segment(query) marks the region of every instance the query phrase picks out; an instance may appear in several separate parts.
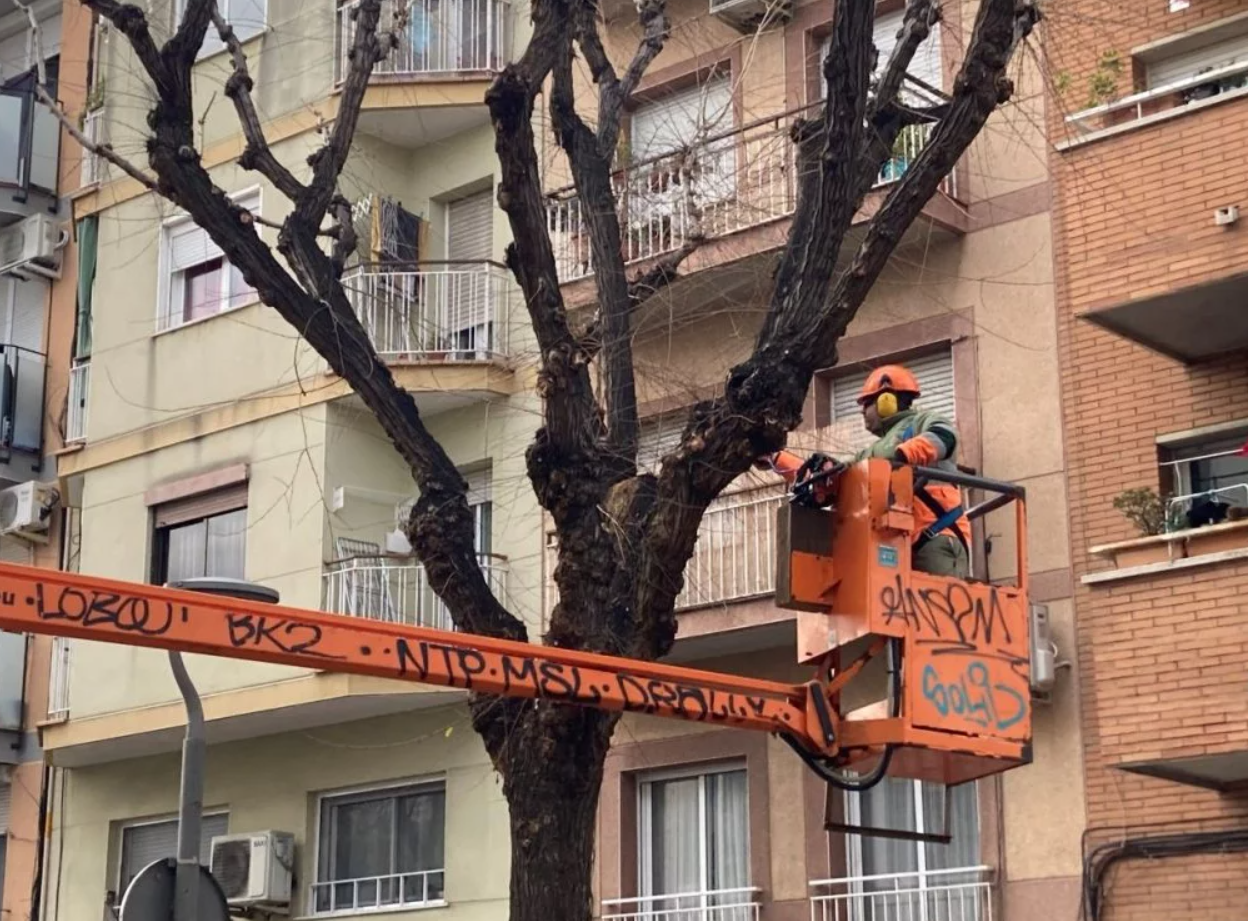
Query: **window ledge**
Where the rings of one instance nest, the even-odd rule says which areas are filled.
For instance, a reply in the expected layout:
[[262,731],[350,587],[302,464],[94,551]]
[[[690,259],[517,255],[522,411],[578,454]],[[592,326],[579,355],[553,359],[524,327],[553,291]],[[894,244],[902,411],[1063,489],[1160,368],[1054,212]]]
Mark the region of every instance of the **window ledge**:
[[208,316],[154,331],[151,335],[153,339],[172,334],[216,320],[222,317],[234,314],[254,306],[260,305],[261,301],[257,298],[245,302],[237,306],[230,307]]
[[1115,136],[1144,128],[1155,124],[1203,110],[1207,108],[1248,96],[1248,87],[1243,87],[1205,99],[1168,109],[1128,122],[1089,132],[1078,137],[1058,142],[1054,148],[1060,152],[1064,152]]
[[313,914],[304,914],[296,917],[294,921],[321,921],[325,919],[364,917],[370,917],[382,915],[389,915],[447,908],[451,905],[445,900],[433,901],[402,906],[387,906],[376,908],[355,909]]
[[1159,535],[1153,535],[1089,548],[1090,555],[1105,557],[1114,563],[1114,568],[1090,573],[1081,578],[1082,583],[1090,585],[1211,565],[1248,558],[1248,520],[1238,520]]

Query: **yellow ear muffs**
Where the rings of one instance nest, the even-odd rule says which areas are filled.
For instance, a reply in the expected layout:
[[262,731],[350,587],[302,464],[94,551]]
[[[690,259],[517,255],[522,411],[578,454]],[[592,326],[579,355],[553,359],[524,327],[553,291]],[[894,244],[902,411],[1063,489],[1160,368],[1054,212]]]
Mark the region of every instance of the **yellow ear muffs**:
[[896,395],[890,392],[884,392],[878,395],[876,402],[877,415],[882,419],[888,418],[896,414],[899,410],[898,401]]

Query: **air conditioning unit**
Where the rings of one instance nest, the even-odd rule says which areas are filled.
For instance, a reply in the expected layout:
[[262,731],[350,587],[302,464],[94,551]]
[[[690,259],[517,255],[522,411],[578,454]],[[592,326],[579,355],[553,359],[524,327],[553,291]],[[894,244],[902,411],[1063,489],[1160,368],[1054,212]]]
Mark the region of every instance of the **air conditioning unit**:
[[19,274],[29,273],[48,278],[60,278],[60,256],[61,232],[56,222],[47,214],[35,213],[12,226],[0,231],[0,266]]
[[1051,691],[1056,681],[1057,657],[1057,648],[1052,639],[1047,605],[1031,604],[1031,617],[1030,683],[1032,692],[1043,696]]
[[265,831],[213,837],[210,846],[210,870],[231,907],[260,908],[288,911],[291,901],[295,851],[294,836],[288,832]]
[[9,534],[40,542],[46,542],[51,512],[59,500],[59,494],[53,485],[33,481],[28,481],[0,491],[0,534]]
[[793,15],[793,0],[709,0],[711,13],[744,34],[749,34],[789,22]]

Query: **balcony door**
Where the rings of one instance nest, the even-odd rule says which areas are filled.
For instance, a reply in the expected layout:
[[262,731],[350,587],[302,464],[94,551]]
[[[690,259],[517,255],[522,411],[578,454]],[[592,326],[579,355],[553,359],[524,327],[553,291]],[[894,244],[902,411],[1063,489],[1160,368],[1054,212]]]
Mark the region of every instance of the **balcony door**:
[[641,105],[630,114],[631,164],[626,195],[629,238],[627,259],[647,258],[678,246],[701,219],[702,226],[710,226],[708,210],[735,197],[736,185],[735,117],[731,77],[723,74]]
[[639,875],[640,898],[636,914],[640,917],[677,918],[686,921],[746,921],[753,917],[748,890],[750,886],[747,771],[737,765],[713,770],[704,766],[696,770],[658,773],[642,779],[638,787]]
[[450,202],[447,207],[446,245],[448,265],[441,281],[441,296],[436,299],[443,305],[444,316],[440,318],[440,326],[449,336],[449,347],[461,358],[484,358],[492,351],[493,315],[488,264],[493,254],[494,191],[490,189]]
[[851,917],[846,921],[980,921],[986,910],[977,866],[981,865],[977,789],[973,782],[950,788],[948,817],[945,813],[945,787],[906,778],[889,777],[865,793],[847,795],[846,807],[848,823],[865,827],[932,834],[948,833],[953,840],[948,845],[864,835],[849,835],[847,841],[851,878]]

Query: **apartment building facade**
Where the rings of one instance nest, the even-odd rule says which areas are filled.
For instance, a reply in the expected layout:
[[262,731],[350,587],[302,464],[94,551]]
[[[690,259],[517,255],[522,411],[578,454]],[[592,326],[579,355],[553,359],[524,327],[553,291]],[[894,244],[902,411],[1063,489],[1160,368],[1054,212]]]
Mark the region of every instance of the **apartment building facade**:
[[[359,400],[273,311],[264,308],[200,227],[105,163],[95,163],[91,183],[74,198],[74,219],[95,227],[90,347],[75,356],[78,375],[89,380],[80,439],[58,458],[58,473],[78,513],[76,567],[85,573],[161,583],[203,575],[242,578],[277,589],[284,604],[433,626],[450,623],[397,529],[414,498],[411,474]],[[483,96],[489,80],[525,38],[526,10],[505,0],[417,1],[399,49],[374,72],[341,186],[354,203],[360,246],[348,269],[347,289],[375,345],[470,482],[482,561],[497,591],[538,630],[541,611],[541,535],[522,457],[539,415],[526,368],[531,354],[524,314],[501,262],[507,232],[494,204],[496,161]],[[507,812],[484,751],[470,727],[462,695],[395,682],[191,656],[187,664],[206,708],[209,744],[203,859],[209,862],[213,836],[276,832],[294,835],[293,895],[261,894],[302,917],[439,906],[464,919],[502,916],[507,890]],[[142,650],[73,642],[66,718],[44,732],[44,744],[62,777],[52,818],[46,918],[109,917],[139,869],[174,849],[183,707],[165,656]],[[353,21],[351,3],[272,2],[223,6],[248,54],[259,109],[276,155],[297,170],[321,141],[317,126],[335,113]],[[148,94],[124,38],[96,20],[89,41],[91,78],[82,112],[86,134],[140,160]],[[242,143],[238,121],[219,96],[229,67],[219,41],[207,39],[195,68],[203,159],[220,186],[266,219],[280,221],[289,205],[270,185],[237,166]],[[148,12],[158,39],[170,35],[180,6],[156,2]]]
[[[864,794],[829,793],[778,741],[720,729],[702,732],[640,716],[625,717],[609,755],[597,844],[597,911],[611,921],[688,916],[718,920],[857,917],[939,919],[1076,917],[1080,899],[1078,852],[1083,819],[1076,675],[1061,668],[1055,686],[1034,695],[1035,761],[1024,769],[951,790],[894,778]],[[840,365],[819,375],[792,446],[846,455],[870,442],[854,398],[868,370],[888,361],[907,361],[925,389],[919,403],[954,417],[961,434],[959,462],[987,476],[1019,482],[1028,489],[1030,574],[1033,600],[1045,606],[1062,665],[1075,659],[1074,607],[1067,530],[1045,122],[1045,73],[1026,53],[1011,70],[1017,96],[988,126],[910,230],[840,345]],[[818,68],[828,48],[832,3],[796,3],[759,30],[764,5],[677,0],[669,5],[673,33],[628,107],[616,179],[628,264],[637,272],[700,233],[707,238],[683,263],[683,277],[640,310],[633,333],[643,419],[642,464],[654,465],[680,432],[683,409],[720,388],[727,369],[747,355],[766,308],[773,267],[795,205],[795,170],[788,129],[822,100]],[[792,614],[772,605],[775,510],[782,491],[777,483],[752,474],[742,477],[708,511],[680,600],[675,660],[742,674],[799,680]],[[549,218],[567,301],[586,310],[594,299],[592,268],[580,207],[559,153],[548,150]],[[906,92],[916,102],[948,90],[967,44],[976,4],[955,2],[912,66]],[[921,148],[931,128],[918,125],[901,136],[847,242],[845,259],[862,239],[864,223]],[[1006,579],[1013,569],[1013,526],[995,515],[976,530],[976,575]],[[607,48],[619,67],[629,60],[639,38],[631,3],[603,5]],[[825,815],[838,824],[951,835],[946,845],[826,830]],[[875,41],[885,61],[902,16],[902,3],[878,4]],[[594,112],[592,81],[582,70],[580,108]]]
[[1228,835],[1244,818],[1245,707],[1241,684],[1248,545],[1248,341],[1243,308],[1247,246],[1239,213],[1244,203],[1245,163],[1226,142],[1248,128],[1248,5],[1234,2],[1075,5],[1050,23],[1051,46],[1066,94],[1051,111],[1060,343],[1070,481],[1072,560],[1076,575],[1088,839],[1083,854],[1092,918],[1233,917],[1245,898],[1245,859]]
[[[76,109],[85,85],[85,56],[75,52],[85,41],[81,17],[62,16],[60,0],[30,4],[29,13],[8,5],[0,17],[0,561],[59,568],[73,549],[64,541],[72,513],[56,474],[56,455],[75,435],[77,393],[70,375],[71,353],[80,334],[77,319],[78,238],[71,221],[69,198],[77,187],[84,164],[52,111],[38,101],[35,92],[40,58],[50,94]],[[0,917],[25,919],[40,911],[46,854],[42,832],[53,784],[42,746],[43,730],[62,715],[66,646],[50,638],[0,632]]]
[[[264,308],[198,227],[105,164],[93,162],[72,214],[90,239],[90,343],[72,355],[84,395],[74,447],[58,458],[58,474],[74,510],[75,566],[87,573],[158,583],[200,574],[240,577],[278,589],[287,604],[443,626],[445,617],[394,529],[412,493],[410,477],[367,412],[285,323]],[[1000,778],[957,789],[947,804],[935,789],[900,780],[829,804],[834,820],[954,836],[946,847],[827,832],[824,790],[787,750],[762,735],[689,729],[630,716],[617,732],[603,792],[596,875],[599,915],[615,919],[698,908],[710,921],[834,916],[855,906],[887,917],[969,921],[993,910],[1021,920],[1076,908],[1083,813],[1075,676],[1066,671],[1033,704],[1035,762]],[[524,473],[523,453],[538,419],[527,322],[500,259],[508,232],[491,199],[497,165],[482,97],[491,72],[523,46],[527,9],[498,0],[415,3],[406,43],[372,77],[345,182],[356,205],[361,248],[347,283],[369,335],[471,482],[482,555],[499,594],[537,630],[550,603],[548,540]],[[341,675],[190,657],[210,725],[203,856],[212,836],[288,832],[297,843],[291,910],[297,917],[440,909],[466,919],[506,916],[507,807],[458,694]],[[910,232],[841,347],[841,366],[819,377],[797,445],[845,453],[864,442],[852,395],[870,366],[903,359],[920,374],[927,404],[957,419],[963,464],[1029,489],[1031,583],[1064,658],[1076,657],[1061,440],[1028,438],[1060,422],[1043,74],[1024,58],[1015,102],[994,119]],[[786,128],[819,98],[818,68],[833,12],[828,2],[798,4],[761,32],[701,1],[672,3],[673,37],[630,106],[620,184],[628,262],[635,270],[678,246],[697,222],[709,239],[685,264],[686,276],[638,316],[636,350],[646,428],[641,462],[656,464],[682,410],[746,353],[766,303],[768,268],[787,229],[795,189]],[[66,717],[43,733],[57,771],[45,917],[107,917],[139,868],[173,848],[183,710],[165,658],[148,651],[73,642]],[[759,676],[796,676],[792,615],[770,604],[777,484],[745,477],[711,508],[689,570],[674,660]],[[270,142],[283,162],[300,163],[317,144],[319,117],[333,115],[351,4],[274,1],[225,10],[244,38]],[[89,135],[136,152],[148,96],[121,37],[94,23],[82,108]],[[241,143],[234,114],[211,95],[228,74],[228,60],[210,39],[197,66],[203,158],[219,184],[267,218],[279,221],[287,204],[262,179],[237,167]],[[569,304],[588,310],[594,294],[577,208],[547,130],[542,132],[549,219]],[[952,4],[906,92],[930,95],[950,86],[976,5]],[[1013,521],[993,515],[977,535],[976,573],[1009,578]],[[926,139],[922,128],[905,133],[863,211],[869,215]],[[628,4],[604,7],[609,50],[627,61],[636,39]],[[901,7],[879,5],[876,43],[887,47]],[[168,35],[177,5],[153,4],[154,28]],[[1071,806],[1055,816],[1050,797],[1060,788]]]

